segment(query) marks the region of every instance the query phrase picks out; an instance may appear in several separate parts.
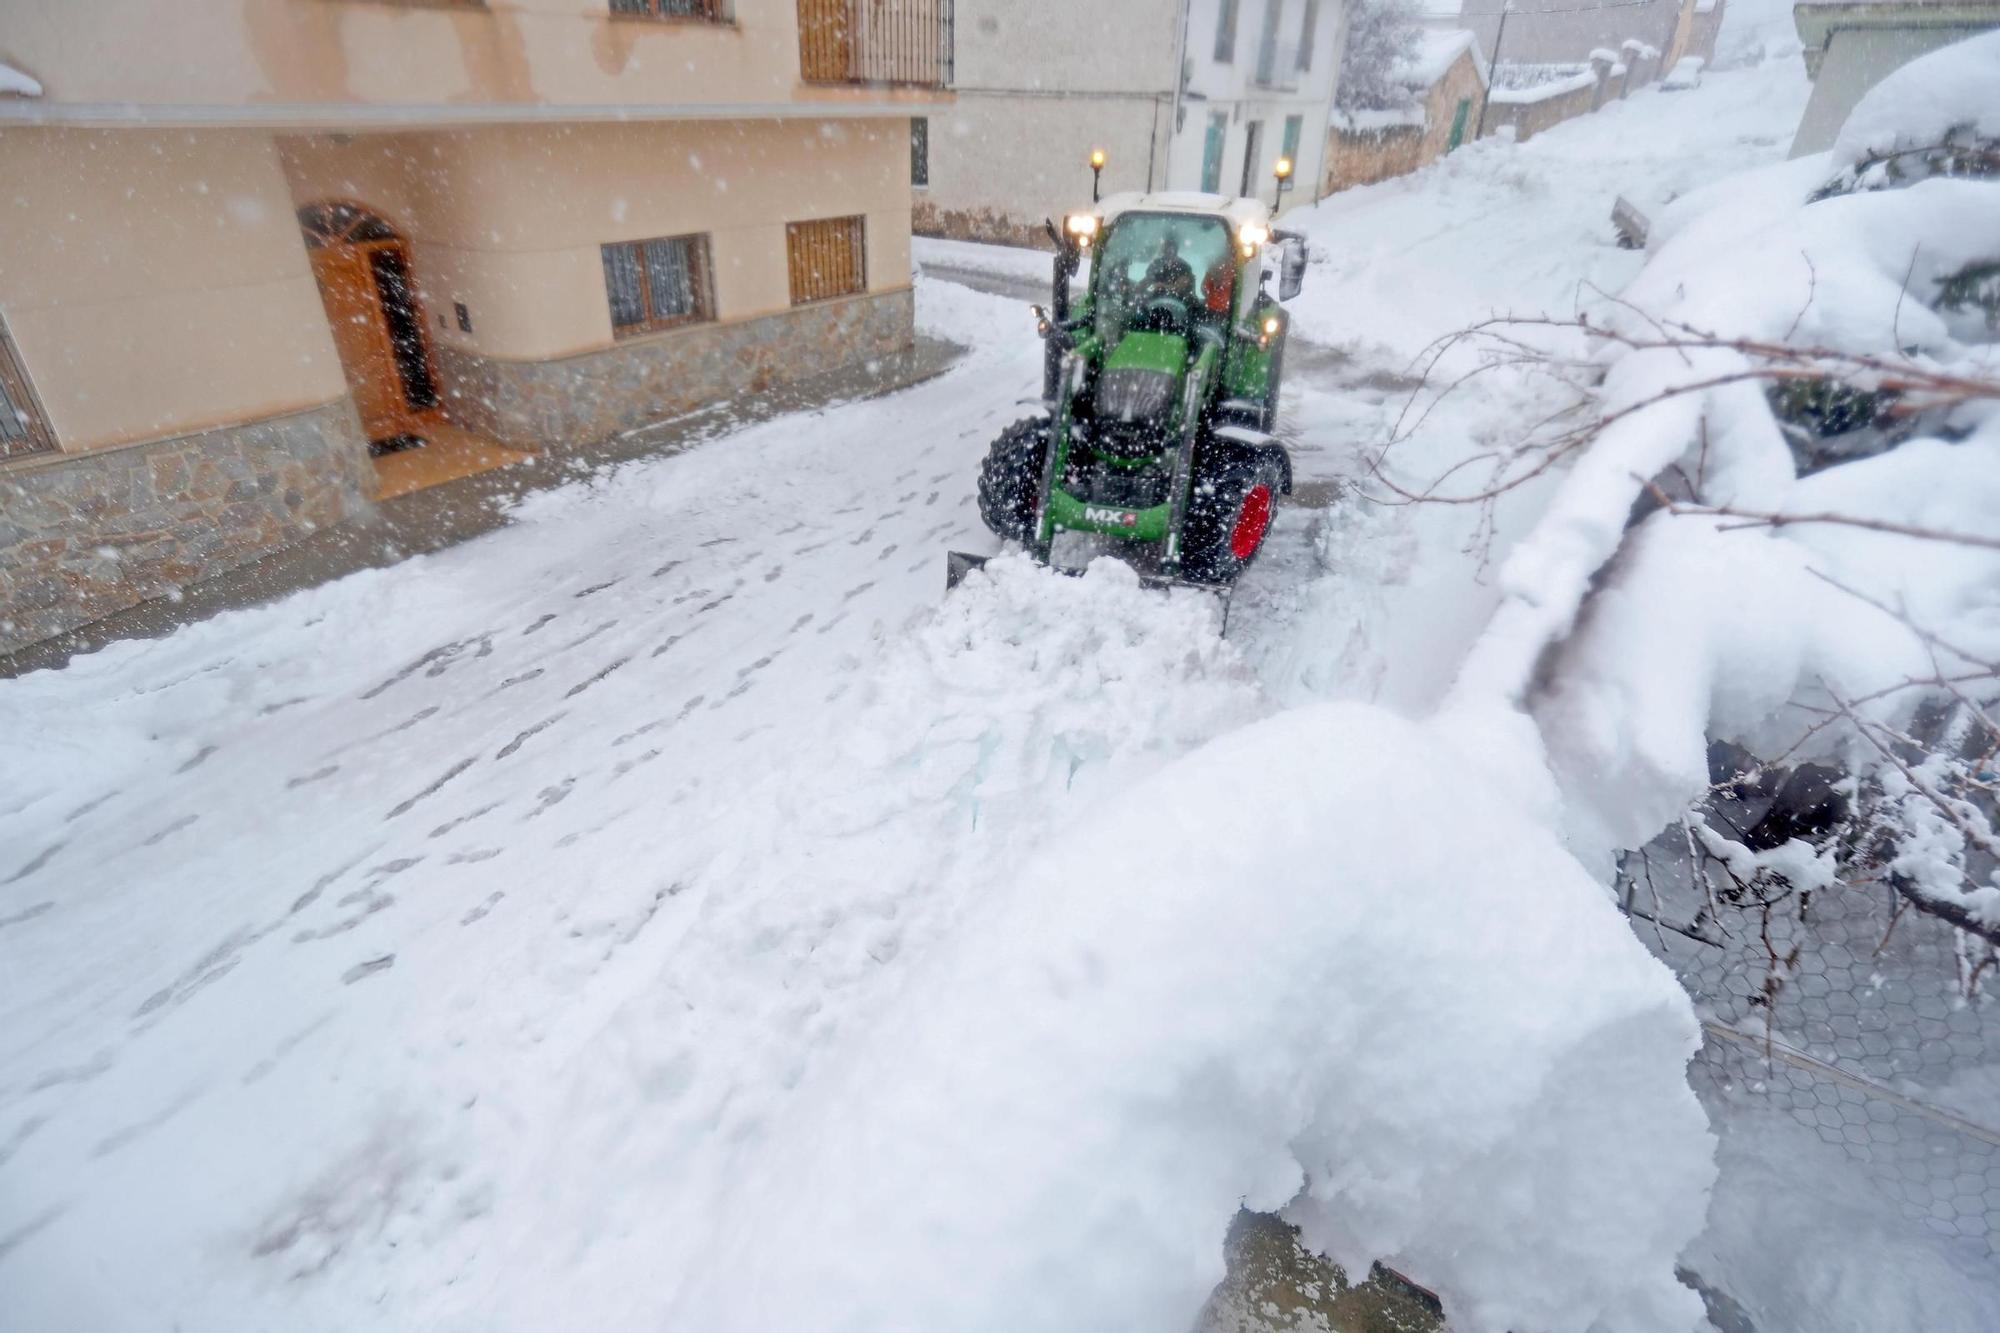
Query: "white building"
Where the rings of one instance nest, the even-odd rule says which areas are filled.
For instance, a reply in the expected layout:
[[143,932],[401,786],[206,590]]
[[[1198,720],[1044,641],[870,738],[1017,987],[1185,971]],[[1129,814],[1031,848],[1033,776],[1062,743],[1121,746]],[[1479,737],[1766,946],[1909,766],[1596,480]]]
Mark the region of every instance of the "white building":
[[1203,189],[1271,198],[1276,158],[1293,157],[1298,187],[1285,195],[1284,207],[1314,200],[1345,30],[1345,0],[962,0],[957,0],[955,105],[938,109],[912,127],[916,230],[929,234],[1032,244],[1043,223],[1089,196],[1091,150],[1106,152],[1102,190]]

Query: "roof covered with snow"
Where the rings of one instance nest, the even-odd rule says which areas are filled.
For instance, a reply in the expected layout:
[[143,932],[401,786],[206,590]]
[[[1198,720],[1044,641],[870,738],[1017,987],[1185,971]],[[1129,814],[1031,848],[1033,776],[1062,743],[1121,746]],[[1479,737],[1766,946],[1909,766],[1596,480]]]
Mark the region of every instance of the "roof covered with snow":
[[1121,214],[1128,211],[1220,214],[1234,230],[1249,224],[1269,228],[1271,218],[1269,206],[1256,198],[1240,198],[1195,191],[1162,191],[1153,193],[1123,192],[1104,197],[1093,210],[1107,224]]
[[1397,68],[1394,78],[1397,82],[1413,88],[1429,88],[1441,79],[1461,55],[1470,52],[1476,70],[1482,83],[1486,80],[1486,63],[1474,33],[1463,29],[1436,29],[1423,32],[1413,56]]
[[1395,108],[1333,109],[1329,123],[1336,129],[1350,133],[1376,133],[1405,128],[1423,129],[1427,122],[1425,108],[1420,104],[1412,104]]

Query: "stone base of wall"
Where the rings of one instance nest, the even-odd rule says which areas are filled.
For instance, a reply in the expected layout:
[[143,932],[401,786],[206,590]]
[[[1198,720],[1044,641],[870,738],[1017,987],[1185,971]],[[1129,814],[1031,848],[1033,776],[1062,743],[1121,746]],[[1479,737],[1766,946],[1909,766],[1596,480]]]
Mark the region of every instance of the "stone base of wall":
[[375,477],[350,398],[315,409],[128,447],[38,458],[0,468],[0,656],[256,559],[309,533],[366,512]]
[[956,210],[940,208],[926,200],[918,199],[912,209],[912,234],[932,237],[1053,250],[1042,219],[1029,220],[987,210]]
[[443,346],[435,348],[445,385],[447,413],[460,425],[508,445],[543,450],[581,447],[733,396],[757,392],[839,366],[908,350],[914,343],[914,296],[908,289],[821,302],[755,320],[703,325],[628,340],[606,349],[555,360],[532,362],[498,360]]

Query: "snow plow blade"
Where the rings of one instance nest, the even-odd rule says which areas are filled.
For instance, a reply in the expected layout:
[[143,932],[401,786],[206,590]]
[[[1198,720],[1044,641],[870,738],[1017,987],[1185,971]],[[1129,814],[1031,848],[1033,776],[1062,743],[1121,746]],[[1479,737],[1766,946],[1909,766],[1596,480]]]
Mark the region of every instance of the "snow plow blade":
[[983,566],[990,557],[954,551],[949,551],[947,555],[947,572],[946,591],[948,592],[957,587],[969,573]]

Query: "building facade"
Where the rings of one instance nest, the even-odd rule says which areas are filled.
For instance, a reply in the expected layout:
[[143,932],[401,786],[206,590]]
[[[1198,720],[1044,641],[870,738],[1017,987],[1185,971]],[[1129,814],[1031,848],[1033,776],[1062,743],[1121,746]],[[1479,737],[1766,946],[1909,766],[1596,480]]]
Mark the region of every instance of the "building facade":
[[956,102],[920,126],[924,149],[914,207],[915,229],[926,234],[1031,245],[1042,239],[1042,225],[1088,197],[1092,149],[1105,151],[1102,190],[1197,190],[1272,198],[1272,169],[1280,155],[1294,160],[1294,183],[1282,206],[1314,202],[1344,34],[1345,6],[1338,0],[1030,0],[958,0]]
[[1627,41],[1636,41],[1663,53],[1663,69],[1670,69],[1684,53],[1710,58],[1724,10],[1722,0],[1595,0],[1595,4],[1571,0],[1427,0],[1427,20],[1433,27],[1465,29],[1474,33],[1483,52],[1501,64],[1585,64],[1595,50],[1621,51]]
[[0,653],[164,593],[366,512],[375,498],[532,451],[578,448],[719,398],[907,346],[912,338],[909,243],[911,116],[950,104],[950,0],[112,0],[94,7],[40,0],[12,7],[0,35],[0,61],[18,73],[0,92],[0,168],[11,206],[0,244]]

